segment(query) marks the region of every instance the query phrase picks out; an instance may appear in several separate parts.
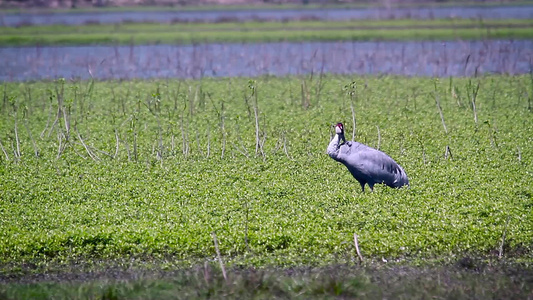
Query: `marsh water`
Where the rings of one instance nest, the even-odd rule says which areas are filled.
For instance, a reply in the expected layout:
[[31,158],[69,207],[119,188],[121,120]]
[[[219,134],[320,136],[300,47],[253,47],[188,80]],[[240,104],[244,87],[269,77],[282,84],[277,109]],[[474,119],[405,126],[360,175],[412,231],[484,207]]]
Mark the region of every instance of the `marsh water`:
[[519,74],[531,72],[533,53],[533,41],[492,41],[400,42],[323,42],[236,44],[158,45],[128,46],[25,47],[12,47],[0,48],[0,81],[21,81],[59,78],[76,79],[86,79],[92,77],[100,79],[167,78],[194,78],[273,75],[278,76],[316,73],[351,74],[390,74],[410,76],[470,76],[489,73]]
[[184,11],[171,10],[163,11],[88,12],[72,13],[40,13],[8,14],[0,15],[0,26],[15,26],[32,24],[36,25],[57,24],[71,25],[93,23],[149,22],[189,22],[193,21],[206,22],[214,22],[226,20],[238,21],[261,20],[307,19],[330,20],[371,19],[398,19],[402,18],[423,19],[443,18],[494,19],[533,19],[533,5],[501,6],[493,6],[461,6],[439,7],[417,7],[388,9],[382,7],[360,8],[333,8],[307,9],[265,9],[243,10],[218,10]]

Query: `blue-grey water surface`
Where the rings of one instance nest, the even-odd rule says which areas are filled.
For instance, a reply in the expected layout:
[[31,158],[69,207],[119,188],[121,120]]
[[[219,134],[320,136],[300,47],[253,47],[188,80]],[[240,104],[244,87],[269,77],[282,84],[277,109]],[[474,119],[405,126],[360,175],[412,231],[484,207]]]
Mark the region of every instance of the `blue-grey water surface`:
[[491,73],[520,74],[530,72],[533,59],[533,41],[471,41],[417,42],[324,42],[237,44],[161,45],[127,46],[34,47],[16,47],[0,48],[0,81],[21,81],[47,79],[62,77],[69,79],[86,79],[92,77],[99,79],[167,78],[185,78],[251,76],[269,75],[282,76],[286,75],[318,73],[322,72],[337,74],[390,74],[412,76],[471,76],[476,74]]
[[89,23],[118,23],[126,21],[131,22],[177,22],[192,21],[213,22],[223,20],[230,20],[243,21],[257,19],[277,20],[311,18],[325,20],[378,19],[397,19],[402,18],[425,19],[441,18],[496,19],[533,19],[533,5],[523,5],[521,6],[474,6],[399,8],[388,9],[384,8],[333,8],[311,9],[289,9],[285,10],[269,9],[239,10],[171,11],[117,12],[41,13],[5,14],[0,16],[0,26],[15,26],[27,24],[43,25],[48,24],[62,24],[73,25]]

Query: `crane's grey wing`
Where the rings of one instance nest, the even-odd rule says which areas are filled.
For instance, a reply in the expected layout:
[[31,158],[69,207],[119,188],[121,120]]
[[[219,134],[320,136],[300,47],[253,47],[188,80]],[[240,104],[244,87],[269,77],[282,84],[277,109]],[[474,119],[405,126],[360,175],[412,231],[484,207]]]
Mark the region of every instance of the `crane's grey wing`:
[[349,160],[353,153],[353,149],[354,144],[360,144],[350,141],[346,141],[338,146],[335,159],[340,162],[344,164]]
[[359,143],[352,143],[350,150],[344,152],[348,153],[345,164],[351,170],[352,174],[357,173],[358,176],[362,176],[370,183],[384,183],[389,186],[394,187],[399,187],[404,185],[408,185],[408,181],[407,176],[402,168],[390,157],[386,154],[380,151]]

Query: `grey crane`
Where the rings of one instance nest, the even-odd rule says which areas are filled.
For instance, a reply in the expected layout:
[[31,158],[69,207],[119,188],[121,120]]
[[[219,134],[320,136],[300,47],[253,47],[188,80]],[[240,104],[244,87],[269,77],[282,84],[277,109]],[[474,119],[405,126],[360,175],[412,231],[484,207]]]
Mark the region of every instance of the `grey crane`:
[[352,141],[346,141],[344,134],[344,125],[338,122],[335,126],[335,135],[330,142],[327,149],[328,155],[335,160],[345,165],[353,176],[360,184],[363,192],[366,184],[368,184],[372,192],[375,184],[385,184],[390,187],[399,188],[410,184],[407,175],[401,166],[394,161],[390,156],[380,151],[358,142]]

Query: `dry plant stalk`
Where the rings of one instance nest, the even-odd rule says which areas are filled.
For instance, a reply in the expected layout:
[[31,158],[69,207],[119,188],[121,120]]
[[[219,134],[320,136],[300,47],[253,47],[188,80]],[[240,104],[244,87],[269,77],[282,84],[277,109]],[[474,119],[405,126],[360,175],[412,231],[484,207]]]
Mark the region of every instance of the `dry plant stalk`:
[[9,157],[0,139],[0,147],[2,150],[7,161],[8,159],[9,161]]
[[499,249],[499,258],[502,258],[503,256],[503,248],[505,240],[506,234],[506,233],[510,219],[510,216],[508,216],[506,222],[505,226],[503,231],[502,238]]
[[16,112],[15,114],[15,123],[14,127],[16,143],[16,149],[15,154],[16,158],[20,158],[21,157],[20,146],[20,142],[18,132],[17,121]]
[[453,156],[450,148],[449,145],[447,145],[445,151],[445,159],[448,159],[449,156],[452,160],[453,158]]
[[363,261],[363,257],[362,256],[359,248],[357,235],[358,234],[354,233],[354,242],[357,254],[360,261],[361,262]]
[[206,158],[209,158],[210,154],[210,126],[208,122],[207,126],[208,124],[207,133],[207,153]]
[[282,133],[283,143],[283,148],[285,153],[287,157],[287,158],[291,159],[290,154],[289,156],[288,149],[286,143],[287,143],[285,135],[285,132]]
[[378,135],[378,139],[377,148],[375,149],[379,150],[380,149],[381,139],[380,131],[379,126],[376,125]]
[[221,103],[220,123],[222,137],[222,141],[221,158],[224,158],[224,156],[226,148],[226,136],[224,118],[224,102]]
[[256,146],[255,151],[255,156],[257,156],[260,148],[261,148],[261,146],[259,134],[259,125],[258,114],[258,110],[257,105],[254,105],[254,108],[255,128]]
[[353,101],[351,101],[350,106],[351,107],[352,121],[353,126],[352,129],[352,141],[356,140],[355,139],[356,125],[355,111],[354,110]]
[[78,129],[75,129],[78,138],[81,143],[85,149],[89,156],[90,157],[95,161],[101,160],[99,158],[99,157],[94,154],[86,144],[81,136],[77,130]]
[[30,129],[27,123],[27,120],[25,120],[24,125],[27,130],[29,136],[32,143],[33,149],[34,149],[34,153],[36,157],[39,157],[39,152],[40,152],[37,146],[33,137]]
[[476,100],[480,86],[480,84],[478,81],[477,86],[474,91],[473,89],[472,97],[471,102],[472,100],[472,106],[474,117],[475,124],[479,123],[478,122],[476,107]]
[[445,133],[448,134],[448,131],[445,122],[442,109],[440,103],[439,98],[435,90],[435,99],[436,103],[440,116]]
[[[240,134],[237,134],[237,137],[239,141],[240,145],[243,150],[239,149],[235,144],[234,147],[237,150],[247,158],[249,158],[249,155],[246,147],[245,146],[241,137]],[[240,132],[238,124],[236,124],[236,131],[237,133]]]
[[59,156],[60,158],[62,152],[65,148],[62,145],[62,134],[59,130],[58,132],[58,150],[57,157],[55,158],[59,159]]
[[426,156],[424,147],[422,142],[417,136],[417,141],[418,141],[422,149],[422,151],[423,163],[426,164]]
[[203,156],[203,152],[200,144],[198,132],[196,130],[195,135],[196,141],[198,152],[199,152],[201,156]]
[[189,147],[188,136],[188,132],[186,133],[185,129],[184,131],[183,118],[184,120],[183,112],[180,119],[180,128],[182,135],[182,151],[185,157],[187,157],[189,153]]
[[113,156],[114,159],[116,159],[118,155],[119,151],[119,137],[117,129],[115,129],[116,146],[115,152]]
[[[40,135],[40,138],[43,139],[46,131],[47,130],[52,116],[53,110],[52,101],[50,101],[50,105],[49,112],[47,120],[47,122],[44,129],[43,130]],[[49,132],[48,137],[50,134]]]
[[128,140],[124,140],[124,145],[126,149],[128,158],[128,162],[131,162],[131,153],[129,145],[127,141]]
[[207,261],[205,261],[204,264],[204,280],[206,284],[209,284],[209,277],[210,279],[209,270],[209,266]]
[[[304,109],[308,109],[310,105],[310,94],[307,87],[305,80],[302,80],[301,85],[301,104]],[[311,80],[312,82],[312,77]]]
[[227,277],[225,267],[221,257],[219,249],[218,244],[217,238],[215,232],[212,232],[212,236],[214,241],[215,248],[217,256],[217,257],[219,261],[223,276],[226,282],[227,282]]
[[245,206],[246,216],[245,222],[245,237],[244,235],[245,240],[245,244],[248,252],[250,252],[250,249],[248,241],[248,229],[249,215],[249,211],[248,202],[246,201],[244,202]]
[[253,111],[254,109],[255,127],[256,146],[255,153],[256,158],[258,154],[260,152],[263,157],[265,157],[264,152],[262,147],[263,145],[261,141],[260,134],[259,119],[258,98],[257,89],[254,85],[253,92],[254,100],[254,104]]

